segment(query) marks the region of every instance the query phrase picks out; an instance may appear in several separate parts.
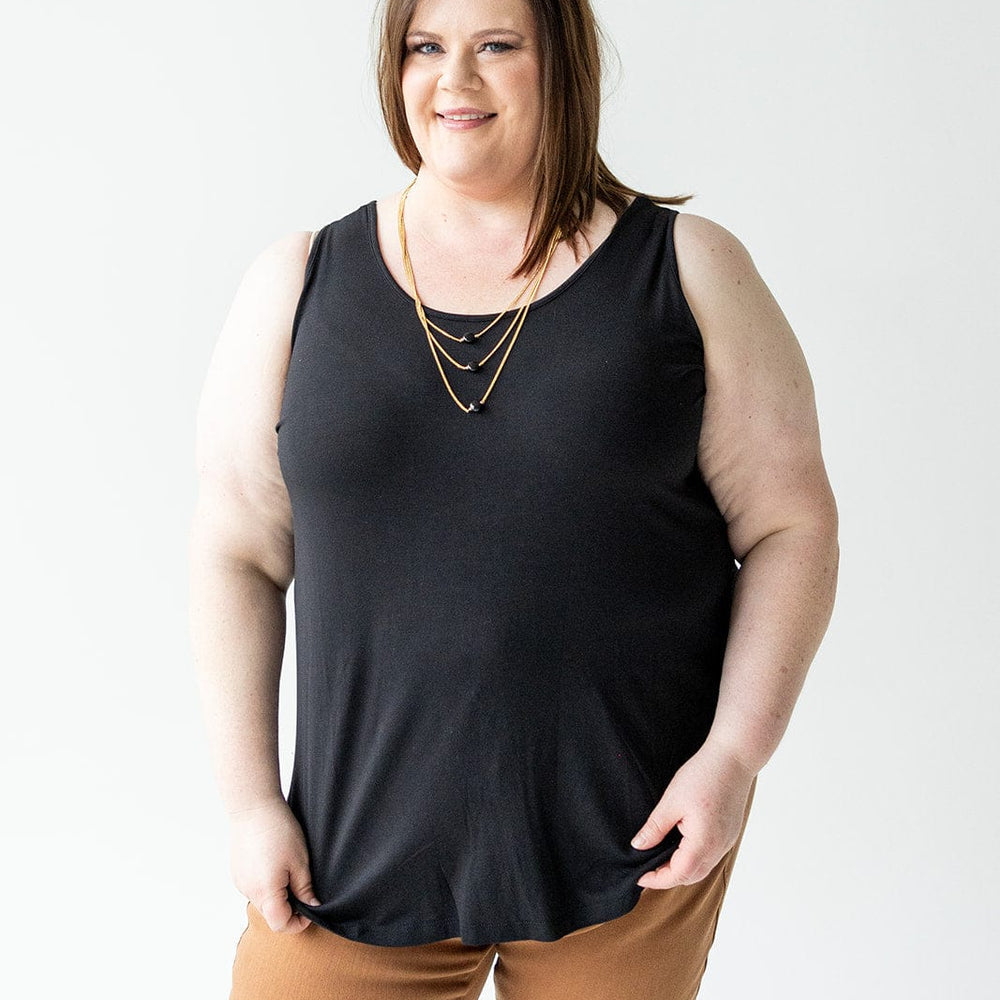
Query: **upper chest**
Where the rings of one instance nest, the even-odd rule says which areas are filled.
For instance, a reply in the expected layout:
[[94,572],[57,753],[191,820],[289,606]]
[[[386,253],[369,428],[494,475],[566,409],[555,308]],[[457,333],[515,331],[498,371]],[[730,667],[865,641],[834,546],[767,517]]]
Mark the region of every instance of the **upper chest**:
[[[470,242],[465,245],[446,246],[432,244],[414,233],[407,232],[407,245],[419,297],[426,308],[460,314],[491,314],[506,309],[520,293],[519,305],[528,301],[527,289],[531,276],[508,277],[519,261],[520,247],[492,247]],[[576,251],[567,241],[558,243],[534,297],[541,298],[565,283],[610,234],[617,218],[609,206],[600,203],[584,233],[587,239],[580,241]],[[398,233],[395,198],[388,198],[377,202],[377,231],[379,250],[386,267],[398,285],[410,293],[411,285],[405,267]]]

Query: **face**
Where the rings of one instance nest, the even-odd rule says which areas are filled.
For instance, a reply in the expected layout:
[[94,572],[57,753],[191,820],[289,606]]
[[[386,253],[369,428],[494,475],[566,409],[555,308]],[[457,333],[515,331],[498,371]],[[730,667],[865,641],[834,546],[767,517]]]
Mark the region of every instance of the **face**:
[[525,0],[419,0],[408,28],[401,83],[408,124],[423,162],[421,170],[429,170],[446,184],[495,194],[528,184],[541,126],[541,80],[538,42],[532,11]]

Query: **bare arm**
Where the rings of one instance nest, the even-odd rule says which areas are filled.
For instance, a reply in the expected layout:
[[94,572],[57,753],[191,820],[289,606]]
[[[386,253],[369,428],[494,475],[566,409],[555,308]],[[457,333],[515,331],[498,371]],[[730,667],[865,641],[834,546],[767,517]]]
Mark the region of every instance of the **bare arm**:
[[698,305],[706,300],[705,273],[692,274],[693,298],[706,332],[707,372],[706,416],[699,457],[703,473],[726,519],[733,549],[740,564],[719,703],[709,739],[729,749],[748,769],[757,774],[776,750],[832,613],[839,558],[837,509],[823,463],[812,381],[800,347],[784,315],[759,276],[747,251],[730,235],[704,226],[689,238],[700,240],[701,251],[728,258],[721,275],[729,283],[709,312]]
[[[255,823],[253,836],[261,842],[265,825],[272,840],[295,840],[280,784],[277,731],[279,685],[286,626],[285,597],[293,576],[293,543],[290,505],[278,463],[275,430],[289,357],[291,323],[302,287],[310,234],[296,232],[270,245],[251,263],[240,284],[213,353],[199,403],[196,433],[198,494],[189,534],[190,631],[200,696],[217,783],[235,832]],[[253,875],[243,877],[245,895],[268,908],[288,906],[272,862],[255,863]],[[290,850],[304,869],[304,849],[296,842]],[[269,853],[282,852],[271,843]]]
[[839,557],[837,508],[824,467],[811,377],[797,339],[742,244],[728,231],[704,218],[684,213],[677,217],[675,238],[683,290],[705,340],[706,400],[699,454],[700,468],[727,522],[730,542],[741,565],[738,573],[718,706],[708,739],[695,758],[680,771],[645,825],[653,833],[652,846],[676,823],[685,839],[668,866],[639,883],[660,888],[697,881],[708,874],[737,837],[750,784],[777,748],[832,613]]

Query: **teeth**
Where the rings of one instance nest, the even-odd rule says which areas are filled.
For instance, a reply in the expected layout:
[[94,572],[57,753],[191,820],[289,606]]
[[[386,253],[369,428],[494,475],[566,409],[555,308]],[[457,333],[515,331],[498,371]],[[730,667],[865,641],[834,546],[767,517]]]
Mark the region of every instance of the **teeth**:
[[465,114],[463,115],[442,115],[446,120],[463,121],[484,119],[491,116],[488,114]]

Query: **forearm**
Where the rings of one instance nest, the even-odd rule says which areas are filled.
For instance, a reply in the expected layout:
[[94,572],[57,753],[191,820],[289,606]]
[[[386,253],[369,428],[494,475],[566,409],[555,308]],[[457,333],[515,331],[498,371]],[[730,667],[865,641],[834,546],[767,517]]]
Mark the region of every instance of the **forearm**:
[[833,609],[839,561],[836,521],[799,528],[789,528],[764,537],[746,555],[738,572],[718,704],[708,741],[730,753],[753,773],[759,772],[774,753],[784,733],[809,668],[828,625]]
[[195,516],[190,537],[190,630],[199,691],[216,780],[227,812],[232,814],[282,797],[278,753],[278,695],[286,625],[285,592],[257,567],[219,551],[206,527]]

